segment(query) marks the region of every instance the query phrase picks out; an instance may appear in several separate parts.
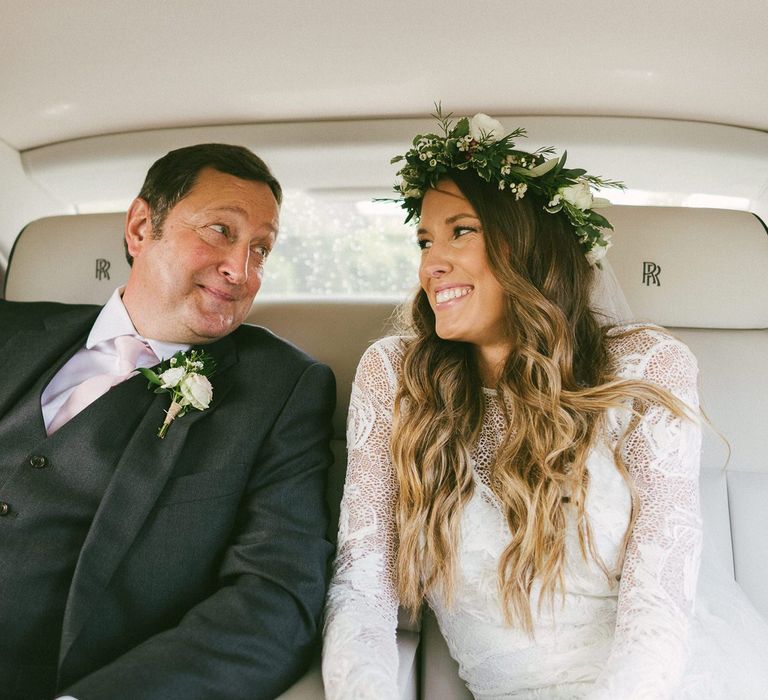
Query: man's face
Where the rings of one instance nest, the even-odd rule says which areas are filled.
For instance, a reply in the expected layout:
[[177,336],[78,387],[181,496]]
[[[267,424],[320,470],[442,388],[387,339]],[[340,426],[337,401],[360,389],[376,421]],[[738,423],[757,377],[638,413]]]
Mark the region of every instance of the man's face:
[[268,184],[242,179],[208,168],[201,171],[191,191],[170,210],[160,232],[153,231],[150,212],[145,200],[135,199],[127,215],[126,234],[128,249],[134,261],[122,299],[136,328],[144,337],[171,342],[194,344],[209,343],[230,333],[243,322],[261,285],[265,261],[274,244],[278,226],[279,207]]

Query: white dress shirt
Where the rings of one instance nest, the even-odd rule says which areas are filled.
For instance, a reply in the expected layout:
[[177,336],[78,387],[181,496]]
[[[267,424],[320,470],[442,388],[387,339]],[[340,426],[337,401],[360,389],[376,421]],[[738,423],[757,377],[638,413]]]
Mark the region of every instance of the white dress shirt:
[[[171,343],[144,338],[137,332],[121,299],[123,287],[115,290],[97,317],[87,339],[85,346],[76,352],[60,369],[54,376],[43,392],[41,398],[41,406],[45,425],[47,430],[55,415],[78,385],[89,378],[112,371],[117,359],[117,354],[114,341],[118,336],[131,335],[137,337],[146,342],[159,360],[168,359],[180,350],[187,350],[191,347],[185,344]],[[150,367],[158,362],[149,352],[137,359],[136,367]]]

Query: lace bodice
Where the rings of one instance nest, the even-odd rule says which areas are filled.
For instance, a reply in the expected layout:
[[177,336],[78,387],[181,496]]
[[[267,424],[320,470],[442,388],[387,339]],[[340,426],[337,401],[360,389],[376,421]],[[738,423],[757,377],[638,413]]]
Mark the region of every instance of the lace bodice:
[[[473,457],[475,491],[461,518],[455,600],[450,608],[434,595],[428,599],[465,682],[476,697],[671,698],[685,667],[687,626],[695,591],[702,539],[697,489],[701,431],[696,420],[679,420],[660,406],[652,406],[626,439],[623,455],[639,499],[639,509],[618,582],[608,580],[600,567],[580,554],[574,517],[566,534],[566,595],[562,606],[550,611],[546,605],[534,616],[535,638],[503,622],[496,580],[499,557],[509,539],[507,524],[489,482],[489,469],[504,431],[504,418],[494,391],[483,389],[487,412]],[[328,698],[398,698],[396,632],[398,601],[395,583],[396,534],[393,516],[397,484],[389,456],[393,404],[402,352],[400,338],[387,338],[372,345],[361,360],[352,390],[348,428],[348,472],[341,509],[338,553],[327,605],[323,671]],[[592,450],[587,465],[591,477],[586,507],[598,553],[609,568],[618,563],[631,505],[629,489],[613,463],[612,448],[629,425],[631,411],[614,409],[608,412],[605,433]],[[696,360],[684,345],[659,328],[639,327],[626,336],[613,332],[609,346],[619,377],[645,379],[671,391],[690,406],[697,407]]]

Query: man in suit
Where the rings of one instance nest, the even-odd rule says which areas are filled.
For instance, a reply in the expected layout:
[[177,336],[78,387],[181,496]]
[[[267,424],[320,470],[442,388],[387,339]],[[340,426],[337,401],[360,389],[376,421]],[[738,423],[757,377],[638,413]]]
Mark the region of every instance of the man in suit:
[[[335,391],[331,371],[263,328],[241,325],[261,284],[265,262],[276,239],[281,188],[264,163],[245,148],[206,143],[173,151],[155,163],[126,217],[125,239],[131,270],[128,281],[103,308],[49,303],[0,302],[0,617],[0,698],[32,700],[66,696],[82,700],[254,699],[275,697],[301,674],[312,653],[325,592],[327,564],[332,548],[325,536],[324,489]],[[124,341],[140,348],[129,367],[149,366],[183,351],[203,348],[217,363],[210,406],[174,419],[163,440],[157,435],[171,401],[168,392],[153,394],[142,375],[108,379],[113,387],[84,407],[72,407],[73,400],[94,375],[117,374]]]

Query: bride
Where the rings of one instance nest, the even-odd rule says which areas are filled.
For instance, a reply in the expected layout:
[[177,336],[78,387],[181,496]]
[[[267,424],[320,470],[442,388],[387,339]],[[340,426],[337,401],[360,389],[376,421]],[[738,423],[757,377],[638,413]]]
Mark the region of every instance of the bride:
[[341,515],[338,553],[326,611],[323,671],[327,698],[398,698],[395,629],[400,604],[416,614],[424,601],[432,608],[462,677],[475,698],[587,698],[591,700],[682,698],[768,698],[768,629],[732,581],[721,584],[714,604],[694,611],[702,543],[698,488],[700,442],[695,359],[687,347],[659,326],[615,322],[624,314],[615,310],[608,320],[595,310],[608,300],[594,298],[608,246],[610,225],[597,211],[591,187],[621,186],[568,167],[547,148],[530,154],[515,147],[521,128],[503,137],[502,125],[484,115],[455,122],[437,112],[443,133],[418,135],[402,160],[400,202],[418,226],[420,289],[413,302],[407,334],[378,341],[362,357],[353,387],[348,430],[349,461]]

